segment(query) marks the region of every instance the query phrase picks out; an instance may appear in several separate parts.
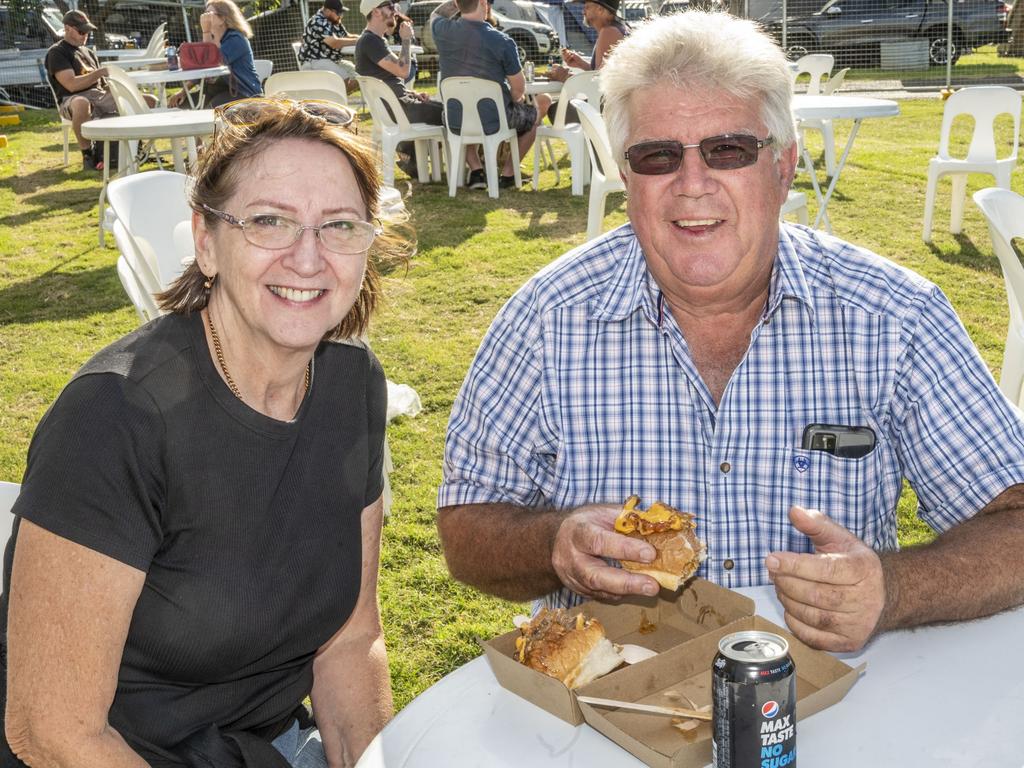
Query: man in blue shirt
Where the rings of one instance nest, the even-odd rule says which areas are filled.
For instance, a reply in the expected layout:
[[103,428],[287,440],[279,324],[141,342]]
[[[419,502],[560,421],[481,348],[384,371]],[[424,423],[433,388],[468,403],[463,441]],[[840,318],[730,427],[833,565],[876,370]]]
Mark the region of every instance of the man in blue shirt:
[[[535,103],[528,103],[525,96],[526,83],[515,42],[487,22],[490,6],[488,0],[448,0],[434,11],[429,22],[439,56],[439,65],[442,79],[454,76],[471,76],[494,81],[502,88],[508,125],[517,132],[520,158],[525,157],[535,139],[536,128],[551,102],[548,96],[536,96]],[[479,157],[472,151],[467,154],[467,163],[470,169],[469,187],[479,189],[486,188],[486,179]],[[499,187],[514,187],[514,171],[511,155],[506,160],[500,174]],[[483,114],[484,129],[489,133],[498,129],[498,117],[492,110],[489,116],[485,108]],[[449,115],[449,128],[457,131],[461,123],[461,113]]]
[[[659,591],[653,578],[609,566],[606,559],[651,562],[651,545],[613,531],[623,500],[632,493],[694,513],[709,554],[697,574],[731,588],[773,583],[792,633],[812,646],[838,651],[856,650],[881,631],[986,615],[1024,602],[1024,416],[1002,395],[944,294],[926,279],[865,250],[804,227],[780,225],[778,218],[796,167],[796,140],[787,63],[780,49],[753,22],[697,11],[652,20],[619,44],[602,69],[604,118],[627,190],[628,224],[563,256],[528,282],[502,309],[483,341],[451,412],[437,520],[448,565],[454,577],[509,599],[544,597],[549,606]],[[905,478],[917,494],[920,515],[940,536],[931,544],[897,552],[896,507]],[[851,436],[867,437],[853,452],[840,449]]]

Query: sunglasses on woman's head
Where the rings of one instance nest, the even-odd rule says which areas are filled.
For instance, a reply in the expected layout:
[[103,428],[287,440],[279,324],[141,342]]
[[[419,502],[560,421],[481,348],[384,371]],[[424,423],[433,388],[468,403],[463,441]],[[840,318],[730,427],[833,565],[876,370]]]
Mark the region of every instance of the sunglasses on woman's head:
[[754,164],[757,160],[759,150],[773,142],[773,138],[769,136],[762,140],[747,134],[726,134],[706,138],[695,144],[686,144],[671,140],[646,141],[633,145],[626,151],[625,156],[633,173],[645,175],[661,175],[675,172],[680,167],[685,149],[697,148],[706,165],[713,170],[729,170],[741,168]]
[[353,111],[342,105],[327,100],[297,100],[263,97],[254,97],[231,102],[215,109],[215,120],[217,125],[228,125],[236,127],[247,127],[255,124],[271,110],[287,112],[297,109],[309,115],[320,119],[332,125],[347,126],[352,123],[354,116]]

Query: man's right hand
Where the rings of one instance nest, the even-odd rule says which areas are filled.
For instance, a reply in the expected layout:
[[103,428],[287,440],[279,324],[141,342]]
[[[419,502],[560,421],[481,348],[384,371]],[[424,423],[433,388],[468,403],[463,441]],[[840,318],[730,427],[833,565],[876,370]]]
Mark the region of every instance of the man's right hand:
[[571,73],[566,67],[555,64],[550,66],[547,74],[549,79],[564,83]]
[[565,586],[583,596],[612,602],[626,595],[655,595],[660,588],[653,578],[608,565],[603,558],[623,559],[644,562],[652,562],[656,553],[652,546],[638,539],[623,535],[614,530],[614,523],[622,508],[616,505],[590,505],[579,508],[563,520],[556,534],[552,551],[552,565],[558,577]]
[[402,22],[400,25],[398,30],[400,38],[403,41],[411,40],[415,34],[412,25],[408,22]]

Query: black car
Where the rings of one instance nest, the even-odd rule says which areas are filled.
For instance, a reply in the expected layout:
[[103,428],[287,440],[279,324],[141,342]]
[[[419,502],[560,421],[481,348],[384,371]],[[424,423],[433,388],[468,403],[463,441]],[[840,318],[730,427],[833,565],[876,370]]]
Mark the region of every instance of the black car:
[[[881,43],[927,40],[931,65],[947,64],[947,30],[948,6],[944,0],[830,0],[813,12],[802,14],[805,0],[788,3],[784,46],[792,59],[813,52],[833,53],[844,65],[877,66]],[[956,0],[953,5],[952,48],[951,59],[954,64],[963,53],[983,45],[1004,42],[1009,36],[1005,28],[1006,8],[1002,0]],[[783,31],[781,19],[763,19],[772,35],[783,44]]]

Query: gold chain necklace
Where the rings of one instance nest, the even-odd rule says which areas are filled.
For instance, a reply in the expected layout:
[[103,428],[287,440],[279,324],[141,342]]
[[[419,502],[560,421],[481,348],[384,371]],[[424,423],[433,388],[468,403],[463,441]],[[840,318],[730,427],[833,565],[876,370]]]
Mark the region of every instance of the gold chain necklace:
[[[220,368],[231,391],[239,400],[244,400],[240,391],[228,370],[219,337],[212,319],[212,314],[207,307],[207,320],[214,346],[215,355]],[[310,387],[312,360],[307,365],[305,370],[304,385],[304,395],[308,392]]]

